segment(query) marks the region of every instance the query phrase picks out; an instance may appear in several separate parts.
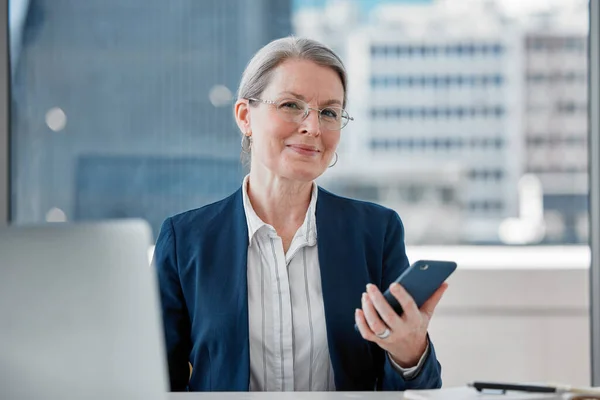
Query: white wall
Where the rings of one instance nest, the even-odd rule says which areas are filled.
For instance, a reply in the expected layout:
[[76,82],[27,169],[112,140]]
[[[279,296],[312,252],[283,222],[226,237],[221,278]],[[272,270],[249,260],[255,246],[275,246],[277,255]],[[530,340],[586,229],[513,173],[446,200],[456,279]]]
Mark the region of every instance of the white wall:
[[[442,366],[444,386],[460,386],[474,380],[495,380],[557,382],[581,385],[590,385],[590,347],[588,267],[589,250],[583,247],[563,248],[497,248],[478,249],[474,255],[448,248],[446,257],[443,249],[409,248],[408,252],[412,262],[431,253],[431,258],[455,258],[465,260],[449,281],[449,288],[437,309],[430,327],[430,333]],[[514,259],[503,269],[497,268],[502,259]],[[488,251],[489,257],[482,256]]]

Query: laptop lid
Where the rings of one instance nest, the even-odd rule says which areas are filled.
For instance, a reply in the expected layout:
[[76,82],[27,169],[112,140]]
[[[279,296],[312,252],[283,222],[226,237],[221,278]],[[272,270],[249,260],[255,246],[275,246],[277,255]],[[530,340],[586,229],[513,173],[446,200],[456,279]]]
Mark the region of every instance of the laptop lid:
[[0,228],[0,398],[117,398],[145,399],[166,397],[168,381],[157,281],[149,260],[148,250],[152,243],[152,233],[147,223],[137,220],[72,224],[49,224],[38,226]]

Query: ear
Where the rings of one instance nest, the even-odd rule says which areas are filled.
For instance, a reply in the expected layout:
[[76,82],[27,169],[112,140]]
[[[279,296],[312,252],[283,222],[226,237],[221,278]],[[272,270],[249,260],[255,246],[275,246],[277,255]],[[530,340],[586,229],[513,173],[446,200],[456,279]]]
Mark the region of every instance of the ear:
[[240,130],[243,135],[247,135],[247,133],[251,131],[249,104],[248,100],[244,99],[239,99],[236,103],[234,107],[234,111],[236,122]]

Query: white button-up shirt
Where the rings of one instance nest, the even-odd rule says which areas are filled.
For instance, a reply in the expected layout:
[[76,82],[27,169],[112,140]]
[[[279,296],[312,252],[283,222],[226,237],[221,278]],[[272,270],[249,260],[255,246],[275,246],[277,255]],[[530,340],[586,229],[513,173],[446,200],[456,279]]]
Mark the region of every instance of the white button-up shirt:
[[[254,211],[247,192],[248,176],[243,181],[243,204],[248,226],[249,242],[247,266],[250,356],[250,391],[331,391],[336,389],[329,353],[317,247],[317,236],[315,214],[318,192],[317,185],[313,183],[312,197],[303,223],[296,233],[287,252],[284,253],[282,240],[273,227],[263,222]],[[425,357],[423,357],[416,368],[403,369],[393,363],[396,370],[407,377],[421,366]]]
[[282,240],[273,227],[264,223],[256,214],[247,195],[247,176],[243,185],[244,208],[248,225],[249,241],[247,270],[250,347],[250,391],[326,391],[335,390],[332,367],[329,355],[317,248],[315,214],[317,187],[313,184],[312,198],[303,224],[296,233],[286,254],[284,253]]

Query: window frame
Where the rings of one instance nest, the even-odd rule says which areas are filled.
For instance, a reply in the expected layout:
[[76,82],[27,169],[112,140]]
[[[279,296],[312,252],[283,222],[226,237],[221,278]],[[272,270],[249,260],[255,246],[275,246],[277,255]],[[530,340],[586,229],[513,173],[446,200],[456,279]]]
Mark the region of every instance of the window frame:
[[8,0],[0,0],[0,19],[3,26],[0,29],[0,93],[4,94],[0,98],[0,226],[7,225],[10,221],[10,131],[10,108],[10,88],[9,84],[10,74],[9,31],[9,26]]
[[589,0],[589,21],[588,56],[589,75],[588,90],[589,102],[588,106],[589,128],[589,182],[590,208],[589,212],[591,259],[590,275],[589,279],[590,289],[591,367],[591,377],[592,385],[596,386],[600,385],[600,111],[600,0]]

